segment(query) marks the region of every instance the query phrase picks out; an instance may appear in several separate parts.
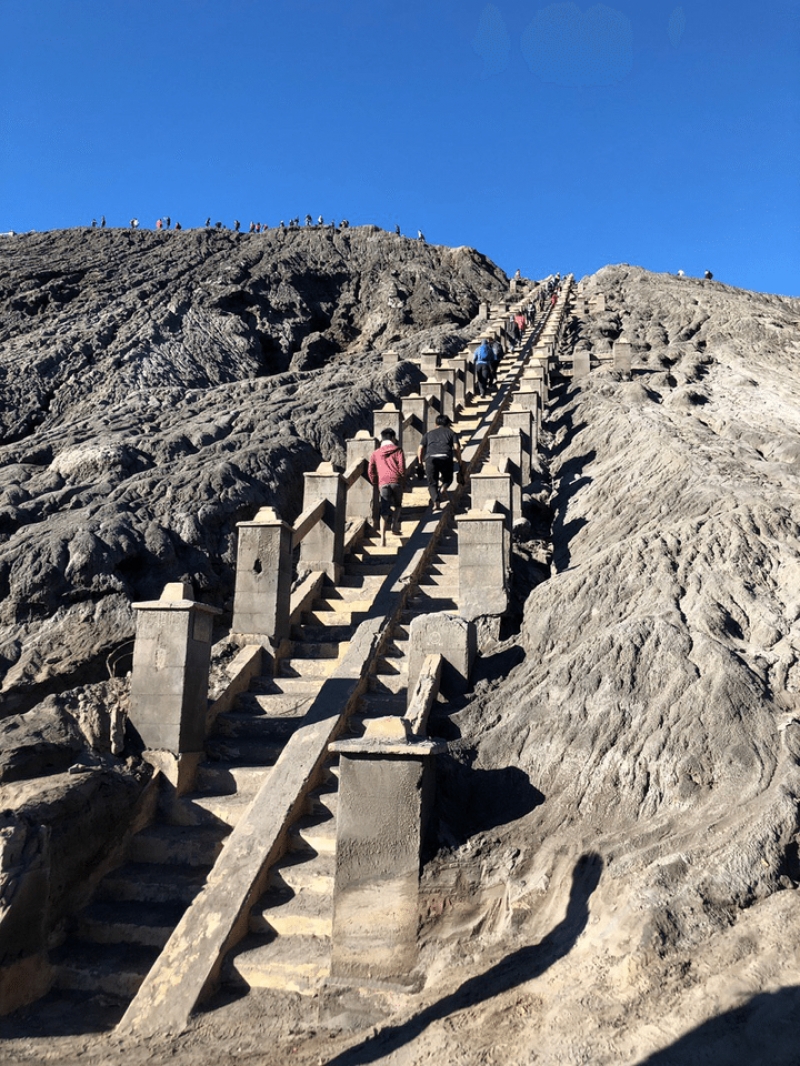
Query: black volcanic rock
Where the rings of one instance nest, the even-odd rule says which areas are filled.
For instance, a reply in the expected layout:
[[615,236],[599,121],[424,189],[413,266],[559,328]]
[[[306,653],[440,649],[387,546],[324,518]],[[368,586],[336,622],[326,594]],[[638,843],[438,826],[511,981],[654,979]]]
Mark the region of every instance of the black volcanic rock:
[[231,595],[236,523],[268,503],[290,520],[301,508],[302,473],[326,458],[343,463],[345,438],[370,425],[370,411],[396,394],[397,386],[415,372],[408,364],[385,374],[379,352],[389,347],[412,355],[430,343],[452,351],[483,299],[497,299],[508,291],[505,275],[472,249],[443,249],[362,226],[344,231],[310,229],[244,235],[212,230],[172,232],[70,231],[0,239],[0,696],[6,714],[23,708],[46,692],[101,676],[107,651],[132,636],[131,601],[156,597],[167,580],[190,579],[199,598],[223,606]]

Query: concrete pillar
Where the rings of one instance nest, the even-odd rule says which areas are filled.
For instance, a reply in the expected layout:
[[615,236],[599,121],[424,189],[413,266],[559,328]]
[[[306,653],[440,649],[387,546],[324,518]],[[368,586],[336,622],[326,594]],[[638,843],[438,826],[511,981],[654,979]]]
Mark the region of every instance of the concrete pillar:
[[443,396],[444,412],[451,420],[455,420],[456,414],[455,391],[455,386],[456,370],[440,366],[436,371],[435,376],[443,385]]
[[221,613],[218,609],[193,601],[191,584],[182,582],[165,585],[161,600],[133,603],[137,616],[130,698],[130,721],[138,732],[146,749],[168,751],[175,755],[202,752],[205,743],[210,659],[214,616]]
[[536,415],[540,410],[542,405],[541,398],[541,394],[538,388],[531,387],[533,383],[529,385],[523,384],[514,394],[514,405],[529,410]]
[[321,519],[309,532],[300,544],[299,570],[324,571],[335,584],[341,578],[344,550],[345,512],[346,508],[345,484],[342,475],[334,470],[332,463],[324,462],[314,471],[304,473],[304,488],[303,511],[308,510],[320,501],[325,501],[325,510]]
[[418,902],[421,853],[426,819],[432,800],[431,756],[447,748],[443,743],[409,737],[407,720],[395,717],[371,720],[362,738],[332,742],[330,751],[339,755],[339,782],[331,960],[333,982],[408,984],[417,961]]
[[394,368],[399,363],[400,359],[399,353],[392,350],[382,352],[382,359],[383,369],[388,370]]
[[373,413],[373,435],[380,443],[381,435],[381,431],[385,428],[391,428],[396,435],[398,443],[402,443],[402,417],[400,409],[390,402],[382,407],[377,409]]
[[473,396],[476,388],[475,381],[475,370],[472,355],[468,350],[458,358],[463,359],[465,390],[465,395],[467,398]]
[[613,361],[614,369],[620,372],[625,376],[630,378],[632,371],[632,347],[629,341],[623,339],[619,339],[614,342],[613,349]]
[[441,354],[438,350],[428,348],[421,350],[420,357],[420,368],[423,374],[427,377],[435,377],[435,373],[440,363]]
[[233,632],[267,637],[276,644],[289,636],[289,621],[292,572],[292,527],[280,519],[273,508],[260,508],[253,521],[237,523],[238,541],[232,628]]
[[513,524],[513,487],[510,475],[499,472],[496,467],[490,464],[485,464],[480,472],[472,475],[470,479],[471,505],[474,511],[490,511],[495,500],[500,505],[500,511],[505,517],[507,530],[511,532]]
[[533,388],[538,391],[543,405],[547,403],[549,391],[548,388],[548,376],[547,368],[540,363],[532,361],[525,369],[520,380],[521,387],[526,388]]
[[427,399],[429,406],[429,423],[434,420],[437,414],[442,413],[444,405],[443,395],[444,393],[444,386],[442,382],[438,380],[430,378],[420,383],[420,394]]
[[455,391],[455,405],[457,410],[465,407],[467,392],[467,360],[463,357],[451,357],[447,362],[446,366],[455,371],[454,385]]
[[444,660],[441,678],[440,689],[446,698],[451,699],[463,694],[467,689],[477,646],[476,632],[473,624],[460,616],[438,611],[434,613],[417,616],[411,622],[409,633],[408,691],[407,706],[410,702],[425,658],[429,654],[440,654]]
[[601,293],[597,293],[592,296],[590,302],[590,308],[593,313],[597,313],[604,312],[606,309],[605,295]]
[[532,456],[538,448],[538,439],[536,418],[530,410],[515,405],[505,410],[503,417],[503,429],[520,431],[522,442],[522,485],[530,484]]
[[590,352],[583,350],[573,353],[572,372],[573,381],[582,379],[588,376],[590,372]]
[[402,440],[407,469],[415,459],[421,440],[428,428],[428,400],[419,394],[409,394],[401,399],[401,411],[403,423],[403,433]]
[[488,319],[489,315],[489,305],[487,301],[482,301],[479,305],[478,318],[480,321],[484,321]]
[[[365,470],[363,476],[347,488],[346,519],[364,519],[372,525],[376,525],[375,520],[377,504],[378,488],[369,481]],[[346,465],[348,469],[358,460],[368,460],[378,445],[377,439],[365,430],[357,431],[355,438],[346,441]]]
[[523,444],[520,429],[501,429],[499,433],[489,438],[490,449],[489,458],[491,465],[502,471],[507,463],[512,483],[512,510],[514,519],[520,517],[521,513],[522,494]]
[[508,604],[507,575],[508,565],[508,535],[505,524],[507,518],[501,513],[481,512],[472,510],[457,518],[459,559],[460,614],[469,621],[484,617],[498,617],[506,611]]

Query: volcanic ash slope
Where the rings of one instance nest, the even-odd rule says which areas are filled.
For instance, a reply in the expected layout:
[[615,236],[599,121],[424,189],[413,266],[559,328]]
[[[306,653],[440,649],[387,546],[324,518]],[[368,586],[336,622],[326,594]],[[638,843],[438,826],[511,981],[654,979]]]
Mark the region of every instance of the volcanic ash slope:
[[[795,946],[800,936],[798,817],[800,737],[800,302],[624,267],[608,267],[587,281],[588,289],[606,294],[607,314],[573,320],[573,341],[600,356],[620,332],[635,345],[631,381],[600,367],[577,387],[566,387],[551,410],[554,572],[527,599],[517,664],[506,679],[487,684],[457,719],[462,748],[477,750],[473,771],[520,767],[543,797],[523,818],[483,834],[452,857],[457,864],[482,863],[484,899],[503,900],[492,912],[504,936],[516,929],[528,943],[559,928],[563,958],[544,981],[544,1008],[568,1045],[605,1026],[612,1029],[676,1009],[671,1025],[649,1038],[654,1047],[758,992],[800,982]],[[595,1045],[591,1062],[639,1061],[618,1041],[605,1057]],[[703,993],[676,1006],[694,985]],[[473,920],[486,922],[489,905]]]
[[5,713],[24,711],[48,693],[106,676],[105,657],[134,634],[131,601],[156,598],[167,581],[192,580],[196,596],[218,606],[231,605],[237,521],[252,518],[259,506],[270,505],[289,521],[301,510],[302,474],[324,460],[344,461],[344,439],[371,425],[371,411],[411,384],[410,364],[387,374],[379,353],[393,347],[404,356],[432,344],[444,351],[459,350],[482,300],[497,300],[508,291],[505,275],[476,251],[427,245],[365,226],[341,231],[309,229],[246,235],[208,230],[161,233],[75,230],[0,239],[0,703]]

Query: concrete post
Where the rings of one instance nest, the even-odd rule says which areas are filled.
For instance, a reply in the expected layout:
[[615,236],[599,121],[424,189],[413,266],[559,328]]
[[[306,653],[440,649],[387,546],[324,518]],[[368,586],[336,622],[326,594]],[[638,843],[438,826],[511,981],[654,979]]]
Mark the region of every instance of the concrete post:
[[444,412],[451,420],[455,420],[456,414],[455,391],[455,386],[456,370],[440,366],[435,373],[435,377],[444,385],[443,394]]
[[506,466],[512,482],[512,521],[521,515],[522,494],[523,446],[522,436],[519,429],[501,429],[498,434],[489,438],[490,450],[489,463],[500,471]]
[[538,388],[532,387],[533,383],[527,384],[523,383],[521,387],[514,393],[514,405],[529,410],[535,414],[539,411],[542,405],[541,400],[541,394]]
[[394,404],[388,403],[381,408],[376,409],[373,413],[373,436],[380,441],[381,431],[385,428],[391,428],[395,433],[399,444],[402,442],[402,416],[400,410]]
[[432,801],[432,776],[429,772],[432,755],[447,748],[443,743],[409,738],[407,720],[397,717],[371,720],[361,739],[334,741],[328,750],[340,756],[331,964],[333,982],[409,984],[417,961],[418,899],[420,863],[425,821]]
[[437,414],[442,413],[444,404],[443,396],[444,392],[444,386],[441,381],[434,379],[428,379],[420,383],[420,394],[427,399],[429,406],[429,423],[434,419]]
[[440,361],[440,353],[434,349],[426,348],[421,351],[420,356],[420,368],[422,373],[429,377],[434,377]]
[[535,388],[539,391],[543,406],[547,401],[548,397],[548,385],[547,387],[548,376],[546,366],[541,363],[532,361],[526,368],[521,379],[522,387]]
[[538,443],[536,429],[536,418],[530,410],[515,405],[505,410],[503,418],[503,428],[512,431],[518,430],[521,434],[522,444],[522,482],[523,486],[530,483],[532,458],[534,451],[538,450]]
[[290,525],[282,521],[273,509],[268,507],[260,509],[253,521],[237,523],[238,542],[232,627],[234,633],[267,637],[276,645],[283,639],[288,638],[292,572],[292,530]]
[[484,321],[488,319],[489,315],[489,305],[487,301],[482,301],[479,305],[478,318],[480,321]]
[[214,616],[221,613],[218,609],[193,601],[191,584],[182,582],[167,584],[160,600],[134,603],[137,617],[130,699],[130,719],[147,749],[168,751],[175,755],[202,752],[205,740],[208,686]]
[[506,611],[508,604],[507,578],[508,534],[505,525],[505,514],[471,511],[457,518],[459,554],[459,594],[462,616],[471,621],[484,617],[499,617]]
[[409,647],[407,706],[410,704],[426,655],[437,653],[441,655],[444,661],[439,689],[446,698],[451,699],[463,694],[467,689],[477,647],[476,632],[473,624],[460,616],[439,611],[434,613],[417,616],[411,622],[409,633],[410,640]]
[[447,367],[455,372],[454,385],[455,392],[454,399],[456,410],[463,408],[466,402],[467,389],[466,372],[466,360],[462,357],[452,357],[447,362]]
[[588,376],[590,372],[590,353],[585,350],[573,352],[572,375],[573,381],[582,379]]
[[304,492],[303,507],[304,511],[321,501],[325,502],[325,512],[322,518],[309,532],[300,545],[299,569],[325,572],[335,584],[340,580],[343,565],[345,520],[345,484],[342,475],[335,471],[331,463],[323,462],[316,470],[304,474]]
[[[365,471],[364,475],[347,488],[346,519],[364,519],[374,526],[376,513],[378,490],[369,480]],[[359,430],[355,437],[346,441],[346,465],[348,469],[358,460],[368,460],[378,445],[377,439],[365,430]]]
[[472,475],[470,479],[471,503],[472,509],[476,511],[490,511],[495,500],[498,504],[501,512],[505,517],[507,530],[511,532],[513,524],[513,489],[512,480],[509,474],[501,473],[492,464],[485,464],[479,473]]
[[385,370],[393,369],[399,363],[400,359],[399,353],[392,350],[382,352],[382,363]]
[[465,396],[470,397],[474,395],[475,391],[475,375],[474,364],[472,354],[468,348],[459,358],[463,360],[465,388]]
[[419,394],[411,394],[401,398],[401,407],[402,419],[404,424],[402,440],[407,469],[416,458],[421,439],[428,429],[428,400]]

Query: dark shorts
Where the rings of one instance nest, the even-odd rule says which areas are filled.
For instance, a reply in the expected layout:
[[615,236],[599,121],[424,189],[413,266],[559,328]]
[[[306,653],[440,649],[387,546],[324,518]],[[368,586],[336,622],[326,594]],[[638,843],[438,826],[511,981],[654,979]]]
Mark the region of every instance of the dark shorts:
[[400,508],[402,504],[403,490],[402,485],[398,484],[387,484],[380,486],[379,492],[380,498],[380,515],[383,517],[388,517],[392,514],[392,510]]

